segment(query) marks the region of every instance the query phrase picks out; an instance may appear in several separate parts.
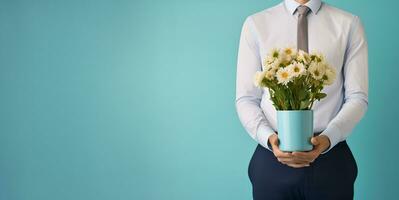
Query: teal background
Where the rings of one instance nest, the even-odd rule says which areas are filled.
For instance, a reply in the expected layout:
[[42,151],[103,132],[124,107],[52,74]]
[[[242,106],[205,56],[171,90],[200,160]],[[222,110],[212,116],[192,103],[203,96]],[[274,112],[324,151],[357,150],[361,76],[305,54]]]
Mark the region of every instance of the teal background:
[[[251,199],[251,188],[247,173],[248,164],[256,145],[239,123],[234,104],[237,47],[242,23],[246,16],[276,4],[278,0],[138,0],[126,1],[84,0],[46,1],[0,0],[0,200],[73,200],[137,199],[156,200]],[[359,172],[356,184],[356,199],[395,199],[399,177],[397,171],[399,160],[397,146],[399,137],[397,133],[398,93],[398,27],[396,10],[399,2],[393,0],[380,2],[361,0],[326,1],[360,16],[365,26],[369,43],[369,109],[348,140],[358,164]]]

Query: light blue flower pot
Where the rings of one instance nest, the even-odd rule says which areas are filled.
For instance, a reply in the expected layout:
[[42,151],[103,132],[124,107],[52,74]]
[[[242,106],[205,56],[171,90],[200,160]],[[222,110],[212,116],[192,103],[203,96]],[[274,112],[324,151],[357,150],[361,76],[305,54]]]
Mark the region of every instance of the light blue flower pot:
[[280,143],[279,146],[280,150],[285,151],[308,151],[313,149],[313,145],[312,145],[310,140],[313,135],[313,110],[278,110],[277,113],[278,131],[277,129],[278,134],[278,138]]

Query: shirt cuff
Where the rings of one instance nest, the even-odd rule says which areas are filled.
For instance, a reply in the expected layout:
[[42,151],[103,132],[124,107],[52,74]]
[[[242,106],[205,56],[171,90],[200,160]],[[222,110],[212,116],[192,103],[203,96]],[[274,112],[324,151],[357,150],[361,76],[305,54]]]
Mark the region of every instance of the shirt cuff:
[[330,124],[323,132],[318,135],[324,135],[328,137],[330,141],[330,146],[324,151],[320,154],[324,154],[331,150],[335,145],[341,141],[341,136],[342,134],[340,129],[336,126],[332,124]]
[[271,135],[275,133],[275,131],[270,127],[263,124],[261,124],[258,128],[256,135],[257,140],[259,144],[260,144],[267,149],[272,152],[272,148],[268,140]]

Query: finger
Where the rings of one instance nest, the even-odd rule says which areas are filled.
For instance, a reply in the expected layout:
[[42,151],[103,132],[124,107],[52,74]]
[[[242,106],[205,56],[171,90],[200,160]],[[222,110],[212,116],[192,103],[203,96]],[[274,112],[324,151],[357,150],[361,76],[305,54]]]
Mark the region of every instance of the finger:
[[275,147],[276,150],[274,152],[275,157],[282,158],[293,158],[292,153],[290,152],[285,152],[280,150],[278,146]]
[[281,162],[294,163],[307,163],[311,162],[309,160],[294,158],[282,158],[278,157],[277,159]]
[[285,162],[283,163],[289,164],[304,165],[308,165],[311,163],[304,161],[300,161],[294,160],[296,161],[291,161]]
[[286,165],[294,168],[298,168],[310,166],[309,164],[288,164]]
[[291,165],[286,165],[294,168],[301,168],[310,166],[308,165],[301,165],[289,164]]
[[296,151],[292,152],[293,157],[294,156],[305,157],[313,157],[311,158],[317,157],[320,153],[320,146],[315,146],[312,150],[308,151]]
[[313,158],[309,158],[301,156],[297,156],[293,155],[293,152],[289,152],[289,153],[290,154],[281,156],[277,154],[276,157],[281,159],[288,160],[306,161],[311,159]]
[[284,152],[280,150],[277,142],[275,141],[273,141],[272,146],[274,155],[277,157],[281,157],[288,158],[292,157],[291,152]]
[[315,153],[311,152],[292,152],[292,156],[298,159],[312,161],[310,160],[314,160],[315,156]]
[[274,155],[279,158],[291,158],[293,157],[291,152],[285,152],[281,151],[278,147],[276,147],[276,151],[275,151]]
[[310,163],[310,161],[308,160],[304,160],[292,157],[290,158],[281,157],[277,157],[277,160],[281,162],[290,163],[298,163],[296,164]]
[[317,137],[316,135],[316,137],[312,137],[311,139],[311,143],[314,145],[319,145],[320,143]]
[[295,162],[286,162],[286,165],[299,165],[306,166],[310,166],[310,163],[306,162],[299,162],[301,163]]
[[296,160],[305,161],[311,163],[315,161],[315,157],[296,157]]
[[313,158],[305,157],[301,157],[293,156],[292,158],[288,158],[287,160],[291,160],[297,162],[310,162],[314,159]]

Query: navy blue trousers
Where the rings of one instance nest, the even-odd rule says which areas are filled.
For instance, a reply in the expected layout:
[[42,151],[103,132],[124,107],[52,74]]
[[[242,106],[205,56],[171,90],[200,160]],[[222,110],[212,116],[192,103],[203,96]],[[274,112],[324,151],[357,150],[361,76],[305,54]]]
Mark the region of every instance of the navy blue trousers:
[[288,166],[278,161],[272,152],[258,144],[249,163],[248,170],[248,175],[252,185],[252,194],[254,200],[352,200],[354,196],[354,184],[357,177],[358,169],[355,159],[345,140],[339,143],[328,152],[324,154],[320,154],[318,158],[307,167],[295,168]]

